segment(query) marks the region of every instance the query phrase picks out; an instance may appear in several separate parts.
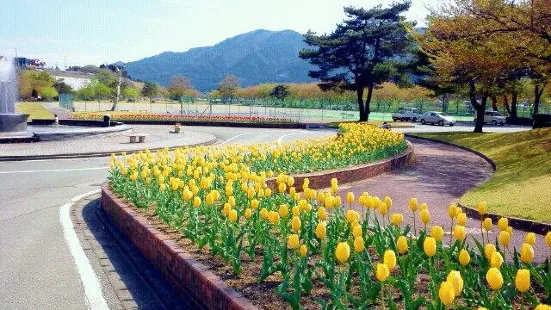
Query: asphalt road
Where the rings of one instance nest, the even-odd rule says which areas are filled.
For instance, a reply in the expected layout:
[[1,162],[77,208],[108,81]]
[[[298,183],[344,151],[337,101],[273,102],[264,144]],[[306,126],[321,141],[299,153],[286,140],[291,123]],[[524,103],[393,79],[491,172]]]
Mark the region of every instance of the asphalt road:
[[[60,219],[60,207],[70,201],[72,197],[98,189],[106,179],[108,158],[97,158],[69,159],[14,162],[0,162],[0,179],[2,185],[0,191],[0,288],[0,309],[87,309],[84,289],[64,237]],[[249,143],[265,141],[286,141],[299,138],[332,134],[332,131],[282,130],[269,129],[195,127],[194,130],[212,133],[228,143]]]
[[[60,207],[69,202],[73,197],[99,189],[101,184],[106,180],[108,157],[98,158],[68,159],[12,162],[0,162],[0,288],[0,309],[88,309],[84,287],[65,239],[60,217]],[[194,131],[208,132],[216,135],[225,143],[247,143],[277,141],[283,142],[295,139],[333,134],[334,131],[234,128],[194,127]],[[91,262],[103,287],[106,282],[105,277],[95,263]],[[104,294],[109,305],[114,303],[112,294]],[[418,125],[432,130],[451,129]],[[509,127],[499,127],[497,129],[503,130]],[[453,131],[464,127],[456,126]],[[417,131],[415,128],[406,131]]]

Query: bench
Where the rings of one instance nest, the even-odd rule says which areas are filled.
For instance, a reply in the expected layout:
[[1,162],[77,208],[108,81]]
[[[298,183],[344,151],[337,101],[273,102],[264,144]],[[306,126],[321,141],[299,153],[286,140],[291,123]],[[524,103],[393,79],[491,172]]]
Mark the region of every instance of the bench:
[[141,143],[145,142],[146,134],[140,134],[137,133],[133,134],[128,134],[130,144],[131,143]]
[[354,113],[348,113],[345,112],[341,113],[341,116],[344,118],[353,118],[355,116]]

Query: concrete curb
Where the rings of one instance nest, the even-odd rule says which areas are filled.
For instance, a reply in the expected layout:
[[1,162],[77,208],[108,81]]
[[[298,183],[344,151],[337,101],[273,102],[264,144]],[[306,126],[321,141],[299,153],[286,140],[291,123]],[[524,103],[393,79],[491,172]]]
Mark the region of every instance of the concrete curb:
[[181,294],[189,297],[206,309],[227,309],[231,310],[244,309],[252,310],[257,308],[251,302],[229,286],[205,266],[196,260],[189,254],[183,251],[174,241],[151,225],[146,219],[115,195],[110,189],[107,182],[102,185],[101,207],[110,218],[113,223],[130,241],[153,265],[172,286]]
[[[73,153],[53,155],[43,155],[21,156],[0,156],[0,162],[17,161],[37,160],[48,159],[64,159],[79,158],[102,157],[109,156],[113,153],[117,154],[118,153],[125,152],[129,154],[140,152],[141,150],[121,151],[104,152],[92,153]],[[179,148],[191,147],[202,146],[207,146],[215,144],[221,140],[218,138],[213,139],[205,142],[194,144],[179,146],[168,147],[169,150],[173,150]],[[161,150],[165,148],[164,147],[160,148],[153,148],[149,150],[151,151]]]
[[[511,227],[528,232],[533,232],[542,235],[544,235],[551,230],[551,224],[533,221],[531,220],[501,215],[493,213],[486,213],[483,218],[489,217],[495,222],[503,217],[507,218]],[[489,157],[477,151],[458,145],[448,142],[435,139],[417,136],[413,134],[405,134],[405,136],[409,137],[443,144],[453,146],[472,153],[482,158],[490,164],[494,172],[497,170],[497,166]],[[462,207],[467,216],[474,219],[481,220],[481,217],[476,208],[458,203],[458,205]]]

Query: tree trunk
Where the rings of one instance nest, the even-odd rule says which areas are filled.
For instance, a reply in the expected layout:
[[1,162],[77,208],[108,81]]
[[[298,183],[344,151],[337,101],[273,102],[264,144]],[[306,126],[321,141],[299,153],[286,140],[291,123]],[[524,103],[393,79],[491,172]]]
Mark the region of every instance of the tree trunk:
[[365,121],[367,121],[367,116],[365,112],[364,104],[363,99],[363,94],[364,90],[363,87],[357,89],[357,100],[359,111],[360,118],[359,120],[360,122]]
[[368,90],[367,97],[365,103],[365,113],[366,117],[365,121],[368,121],[370,112],[370,104],[372,97],[374,87],[373,83],[370,83],[368,86]]
[[492,107],[493,111],[498,111],[497,102],[497,97],[494,95],[492,95],[491,98],[492,103]]
[[115,111],[117,107],[119,100],[121,87],[122,79],[122,74],[119,69],[118,71],[117,69],[118,79],[116,90],[116,95],[114,101],[114,103],[111,109],[111,111]]
[[518,120],[517,121],[517,117],[518,119],[517,110],[518,92],[513,92],[511,95],[511,102],[510,121],[512,124],[516,124]]
[[481,103],[478,102],[476,98],[476,87],[474,81],[469,81],[469,95],[471,103],[476,112],[477,117],[476,118],[474,132],[477,133],[482,133],[484,122],[484,117],[488,95],[483,93]]
[[511,114],[511,110],[509,104],[507,95],[504,95],[504,97],[503,95],[504,103],[506,110],[509,115]]
[[535,84],[534,89],[534,99],[533,112],[533,116],[534,116],[539,113],[539,105],[544,91],[544,87],[541,87],[541,90],[539,84]]

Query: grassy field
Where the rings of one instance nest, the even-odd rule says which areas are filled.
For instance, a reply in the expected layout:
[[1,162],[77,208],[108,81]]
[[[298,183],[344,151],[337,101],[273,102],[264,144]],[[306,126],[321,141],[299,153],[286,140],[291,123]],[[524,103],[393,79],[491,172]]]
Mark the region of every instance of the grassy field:
[[24,114],[30,114],[29,119],[29,121],[36,118],[37,119],[54,119],[54,115],[40,104],[41,103],[33,102],[21,102],[16,105],[16,112]]
[[460,201],[473,207],[480,201],[486,201],[491,212],[504,215],[524,218],[551,223],[551,128],[546,128],[514,133],[506,133],[502,134],[494,133],[475,134],[471,133],[454,133],[420,134],[420,136],[438,139],[467,147],[480,152],[492,159],[497,167],[497,171],[491,179],[480,187],[473,189],[461,197]]

